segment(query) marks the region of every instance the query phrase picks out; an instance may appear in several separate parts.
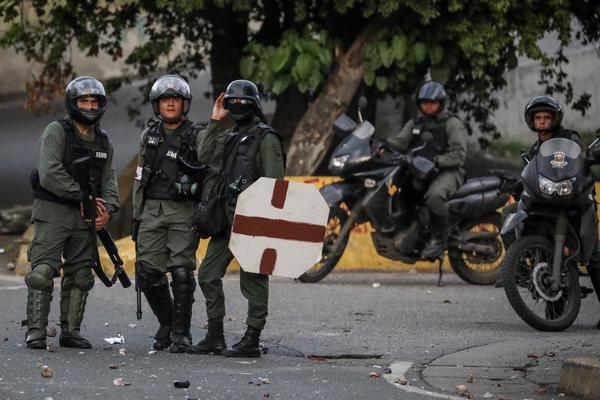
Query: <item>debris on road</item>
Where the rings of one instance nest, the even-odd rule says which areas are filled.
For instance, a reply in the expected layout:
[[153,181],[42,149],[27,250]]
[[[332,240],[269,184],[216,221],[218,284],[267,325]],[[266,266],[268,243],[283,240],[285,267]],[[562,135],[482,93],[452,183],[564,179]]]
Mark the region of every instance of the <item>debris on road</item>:
[[373,288],[377,288],[381,287],[381,284],[378,282],[374,282],[372,285]]
[[446,299],[441,302],[444,304],[453,304],[452,301],[451,301],[447,299]]
[[156,353],[158,351],[154,350],[151,350],[147,352],[149,353],[147,354],[151,355]]
[[120,355],[127,355],[127,350],[124,348],[119,348],[118,352],[119,352]]
[[535,354],[531,352],[529,354],[528,352],[527,358],[532,359],[537,359],[540,357]]
[[128,386],[131,384],[123,379],[125,378],[120,377],[113,380],[113,384],[116,386]]
[[402,385],[408,385],[408,381],[404,379],[400,378],[397,378],[395,381],[395,383]]
[[7,269],[11,271],[15,269],[16,267],[16,266],[13,262],[9,262],[8,264],[7,262]]
[[372,378],[378,378],[382,375],[379,372],[373,371],[369,373],[369,377]]
[[119,367],[119,365],[117,364],[113,364],[109,365],[109,368],[112,369],[118,369]]
[[116,337],[114,337],[104,338],[104,340],[110,344],[124,344],[125,342],[125,340],[123,336],[119,333],[118,333]]
[[49,367],[45,366],[44,365],[41,369],[41,376],[44,378],[52,378],[53,376],[53,369]]
[[57,331],[55,327],[47,327],[46,330],[46,335],[49,337],[55,337],[57,333]]
[[173,383],[175,388],[181,388],[186,389],[184,388],[189,388],[190,384],[190,382],[186,380],[182,381],[174,381]]
[[248,382],[248,384],[252,384],[256,386],[260,386],[264,384],[270,384],[270,379],[268,378],[256,377],[254,378]]
[[391,368],[387,367],[383,369],[383,373],[386,374],[391,374],[392,372]]
[[483,396],[483,398],[490,399],[488,398],[493,398],[494,396],[494,395],[488,392],[486,392]]
[[472,373],[467,379],[467,383],[473,383],[474,381],[474,376]]
[[305,357],[309,360],[317,362],[326,362],[329,361],[325,358],[320,356],[315,355],[312,355]]
[[462,384],[456,386],[456,390],[458,395],[469,398],[472,396],[468,389],[466,385]]
[[132,329],[137,327],[137,325],[133,323],[129,324],[128,327]]

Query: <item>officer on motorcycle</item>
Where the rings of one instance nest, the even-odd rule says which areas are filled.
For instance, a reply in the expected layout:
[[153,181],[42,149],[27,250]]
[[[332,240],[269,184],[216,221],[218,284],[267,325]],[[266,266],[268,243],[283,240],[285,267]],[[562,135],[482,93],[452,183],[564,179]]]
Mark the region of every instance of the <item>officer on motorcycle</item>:
[[[434,161],[436,165],[437,173],[432,179],[424,196],[425,204],[430,212],[432,236],[423,249],[421,256],[427,259],[436,259],[443,253],[447,245],[449,211],[448,200],[453,194],[457,192],[464,179],[465,173],[463,166],[465,162],[467,150],[467,132],[464,123],[457,117],[445,111],[447,95],[445,89],[438,81],[427,81],[421,85],[417,93],[416,98],[420,113],[418,117],[407,122],[399,134],[388,139],[388,143],[395,150],[404,152],[426,144],[417,154]],[[433,136],[433,140],[428,142],[423,140],[424,132],[428,132]]]
[[[528,126],[532,131],[537,133],[537,140],[524,155],[528,160],[532,160],[537,154],[542,144],[548,140],[558,138],[564,138],[576,142],[584,150],[584,145],[579,134],[575,131],[564,128],[561,123],[564,115],[563,109],[560,103],[554,98],[550,96],[542,95],[531,98],[525,106],[524,114],[524,118]],[[600,301],[600,248],[597,242],[588,264],[587,269],[593,286]],[[516,212],[518,208],[518,203],[513,203],[503,209],[502,215],[504,220],[509,214]],[[503,284],[502,278],[494,285],[501,288]],[[505,243],[506,248],[510,243]],[[600,328],[600,320],[597,327]]]

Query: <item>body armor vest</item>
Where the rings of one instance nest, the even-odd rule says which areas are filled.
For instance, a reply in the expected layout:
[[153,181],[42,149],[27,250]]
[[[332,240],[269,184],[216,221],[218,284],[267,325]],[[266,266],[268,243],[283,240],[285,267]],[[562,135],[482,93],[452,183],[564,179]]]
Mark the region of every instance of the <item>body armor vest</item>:
[[162,123],[151,124],[144,137],[145,143],[144,159],[146,164],[143,173],[148,175],[142,177],[142,182],[147,181],[146,194],[147,199],[182,201],[187,199],[181,197],[176,188],[176,183],[181,181],[182,177],[187,174],[190,179],[195,179],[195,172],[183,165],[180,159],[183,155],[188,164],[193,164],[197,161],[194,145],[200,126],[186,119],[172,134],[166,134]]
[[226,158],[223,169],[223,182],[237,194],[244,190],[262,176],[260,167],[256,162],[256,157],[260,144],[267,133],[274,133],[281,141],[280,135],[270,127],[262,122],[247,131],[234,131],[227,140],[225,150]]
[[424,145],[425,143],[422,139],[423,132],[430,132],[434,139],[426,145],[423,149],[416,152],[416,155],[421,156],[433,161],[435,157],[448,151],[448,140],[446,128],[446,122],[453,116],[449,114],[440,119],[436,119],[420,116],[415,119],[413,128],[411,134],[411,140],[409,148],[413,148]]
[[[76,131],[77,129],[72,121],[68,118],[62,118],[58,120],[61,125],[65,133],[65,142],[62,160],[62,163],[67,172],[75,179],[73,162],[79,158],[88,156],[92,157],[92,162],[91,177],[95,183],[93,186],[93,196],[97,197],[101,197],[101,187],[103,170],[109,156],[110,144],[107,134],[96,125],[93,126],[94,132],[94,141],[86,141],[80,138]],[[61,198],[55,195],[41,186],[39,178],[39,173],[37,169],[31,173],[31,182],[34,198],[70,205],[79,208],[79,202],[73,200]],[[87,182],[76,182],[84,187]]]

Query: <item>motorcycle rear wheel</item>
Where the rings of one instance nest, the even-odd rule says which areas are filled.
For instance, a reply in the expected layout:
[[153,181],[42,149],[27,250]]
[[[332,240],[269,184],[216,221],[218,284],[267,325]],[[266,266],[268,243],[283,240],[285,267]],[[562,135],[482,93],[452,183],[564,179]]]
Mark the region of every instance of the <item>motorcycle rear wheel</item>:
[[500,236],[500,232],[502,225],[501,214],[495,213],[482,216],[461,226],[461,230],[465,231],[484,232],[497,232],[496,238],[490,243],[488,238],[485,244],[492,245],[497,248],[497,252],[492,255],[487,255],[483,256],[475,254],[466,253],[456,248],[449,249],[448,254],[451,266],[455,273],[467,283],[481,285],[491,285],[502,275],[502,261],[505,251]]
[[560,295],[550,292],[549,286],[545,284],[545,279],[551,272],[553,256],[553,243],[544,237],[536,236],[527,236],[512,243],[505,258],[503,279],[505,292],[512,307],[522,320],[535,329],[543,331],[561,331],[571,326],[578,314],[580,308],[581,300],[578,272],[572,265],[562,267],[561,276]]
[[332,249],[344,224],[348,220],[348,215],[347,211],[338,206],[330,207],[329,217],[324,240],[322,256],[321,260],[298,278],[301,282],[308,283],[314,283],[318,282],[328,275],[335,267],[342,256],[348,242],[349,234],[344,238],[336,254],[332,254]]

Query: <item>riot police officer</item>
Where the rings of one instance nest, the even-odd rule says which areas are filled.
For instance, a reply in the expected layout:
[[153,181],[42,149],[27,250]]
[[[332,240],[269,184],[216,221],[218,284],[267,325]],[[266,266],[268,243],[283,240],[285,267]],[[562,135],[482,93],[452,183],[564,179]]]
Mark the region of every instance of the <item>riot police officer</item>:
[[432,180],[425,194],[425,203],[430,213],[432,234],[422,251],[422,257],[431,259],[439,257],[446,248],[449,225],[448,221],[449,215],[448,199],[458,190],[464,179],[465,172],[463,167],[465,162],[467,149],[467,132],[464,123],[457,117],[445,111],[447,95],[445,89],[438,81],[427,81],[421,85],[417,93],[416,98],[420,113],[418,117],[407,122],[399,134],[387,140],[391,147],[398,151],[404,152],[424,144],[422,135],[426,132],[430,132],[433,138],[419,154],[434,161],[439,172]]
[[[525,154],[527,159],[532,160],[537,154],[543,142],[556,138],[563,138],[571,140],[579,144],[583,151],[585,150],[584,145],[579,134],[575,131],[567,129],[562,125],[562,121],[564,114],[563,109],[559,101],[550,96],[544,95],[539,95],[531,98],[526,105],[524,111],[524,118],[530,130],[537,134],[537,139],[531,146]],[[597,242],[590,257],[587,268],[592,284],[600,301],[600,248]],[[519,204],[515,202],[505,207],[502,212],[503,220],[510,214],[516,212]],[[504,235],[504,247],[507,249],[514,240],[513,235]],[[503,287],[504,283],[502,277],[495,283],[495,287]],[[600,320],[597,327],[600,328]]]
[[[223,334],[223,319],[225,315],[225,299],[222,284],[222,279],[233,256],[228,247],[230,226],[233,219],[237,196],[260,177],[283,178],[285,164],[281,138],[264,120],[259,93],[255,84],[246,80],[235,80],[228,85],[225,93],[220,95],[213,109],[212,117],[205,134],[204,141],[198,155],[199,161],[210,163],[220,171],[217,177],[205,185],[203,196],[222,196],[228,226],[219,234],[212,236],[209,242],[206,255],[199,268],[198,281],[206,300],[206,310],[208,318],[208,331],[205,338],[196,345],[196,352],[204,354],[222,354],[229,357],[260,357],[259,341],[261,332],[265,325],[268,312],[268,276],[240,270],[240,287],[242,294],[248,301],[247,330],[239,342],[227,350]],[[233,128],[225,129],[225,120],[228,114],[236,124]]]
[[[32,221],[35,227],[35,234],[27,252],[32,271],[24,277],[28,288],[27,309],[27,348],[46,349],[46,331],[53,289],[53,279],[58,276],[61,268],[63,272],[60,296],[60,318],[61,332],[58,343],[63,347],[92,348],[90,342],[79,335],[88,295],[94,284],[92,270],[95,241],[90,234],[89,222],[95,224],[96,229],[104,228],[112,215],[119,210],[118,188],[112,163],[113,149],[106,132],[99,127],[99,122],[105,111],[106,97],[103,85],[93,77],[82,76],[70,81],[65,92],[65,105],[68,116],[53,122],[47,126],[37,145],[36,169],[31,176],[34,200],[32,215]],[[97,217],[94,221],[85,221],[82,214],[83,188],[87,183],[78,181],[74,162],[83,157],[92,157],[91,175],[96,183],[93,195],[96,199],[95,205]]]
[[[176,75],[166,75],[159,78],[152,86],[149,97],[156,119],[151,119],[141,136],[137,170],[134,183],[133,204],[133,237],[136,242],[136,263],[138,283],[159,323],[159,327],[155,335],[154,349],[161,350],[168,348],[171,352],[180,353],[189,350],[192,338],[190,330],[193,296],[196,286],[194,272],[196,265],[195,255],[199,241],[191,230],[191,220],[195,195],[199,192],[198,186],[199,172],[196,168],[196,148],[200,139],[199,132],[201,126],[187,119],[192,97],[190,87],[184,79]],[[171,274],[172,298],[166,272]]]

